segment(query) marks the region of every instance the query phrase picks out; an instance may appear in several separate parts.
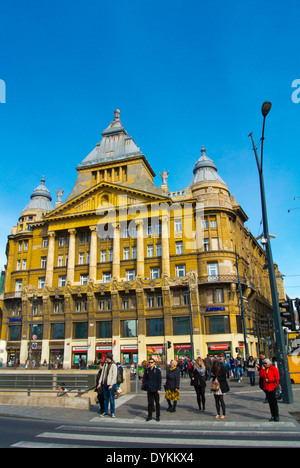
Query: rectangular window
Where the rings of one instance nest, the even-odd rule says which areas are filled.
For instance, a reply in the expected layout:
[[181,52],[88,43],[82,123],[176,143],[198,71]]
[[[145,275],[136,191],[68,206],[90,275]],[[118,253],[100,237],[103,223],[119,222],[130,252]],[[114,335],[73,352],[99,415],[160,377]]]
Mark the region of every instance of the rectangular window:
[[126,270],[126,281],[134,281],[135,279],[135,270]]
[[58,261],[57,265],[58,267],[62,267],[63,265],[63,256],[58,256]]
[[190,334],[190,322],[189,317],[175,317],[177,318],[173,318],[173,334],[176,335],[186,335]]
[[88,284],[89,276],[90,275],[80,275],[80,285],[86,285]]
[[156,256],[160,257],[161,255],[161,244],[156,244]]
[[181,277],[186,276],[186,266],[184,265],[176,265],[175,268],[176,277]]
[[48,246],[48,238],[43,238],[42,242],[42,246],[43,248],[47,248]]
[[20,271],[21,267],[21,260],[18,260],[17,263],[17,271]]
[[229,316],[215,316],[213,317],[206,317],[206,323],[207,333],[212,334],[219,334],[230,333],[230,327]]
[[123,250],[123,260],[129,260],[130,258],[130,251],[129,247],[124,247]]
[[27,268],[27,261],[25,258],[22,263],[22,270],[26,270]]
[[153,319],[147,319],[146,322],[147,332],[147,336],[163,336],[164,334],[164,320],[161,318],[155,318]]
[[154,306],[154,296],[152,295],[147,295],[147,307],[149,308],[153,308]]
[[212,262],[211,263],[207,263],[207,268],[208,280],[211,281],[217,281],[219,278],[218,262]]
[[58,244],[60,247],[64,246],[65,244],[65,238],[63,237],[59,237]]
[[148,245],[147,248],[147,257],[153,257],[154,252],[153,245]]
[[102,281],[103,283],[107,283],[111,282],[111,272],[103,272],[102,277]]
[[100,262],[106,262],[106,250],[101,250],[100,257]]
[[52,339],[63,340],[65,337],[65,324],[63,323],[54,323],[56,324],[52,324]]
[[206,219],[202,220],[202,227],[203,229],[207,229],[208,227],[208,221],[209,220]]
[[180,219],[175,219],[174,222],[174,226],[175,232],[181,232],[182,230],[182,220]]
[[15,287],[15,291],[17,292],[21,292],[22,290],[22,280],[16,280]]
[[182,241],[178,241],[177,243],[176,241],[176,254],[183,254],[183,243]]
[[224,292],[222,288],[218,289],[216,289],[215,295],[215,299],[216,303],[224,303]]
[[125,320],[121,321],[121,336],[124,337],[136,337],[137,335],[137,328],[138,321],[135,319],[131,320]]
[[41,257],[41,267],[42,269],[46,268],[47,258],[48,257]]
[[132,246],[132,259],[136,259],[137,257],[137,248],[136,246]]
[[109,256],[108,261],[111,262],[113,261],[113,249],[109,249],[108,254],[109,252]]
[[212,228],[216,228],[217,227],[217,223],[216,219],[212,219],[210,222],[210,227]]
[[37,336],[37,340],[42,340],[43,338],[43,324],[33,324],[32,327],[32,335],[36,335]]
[[74,323],[74,338],[77,339],[87,339],[88,337],[88,323],[86,322],[76,322],[78,323]]
[[66,283],[66,276],[59,276],[58,281],[58,286],[61,287],[65,287]]
[[79,253],[79,265],[83,265],[84,263],[84,253],[80,252],[82,253]]
[[43,278],[39,278],[38,281],[38,289],[43,289],[45,284],[45,277],[41,277]]
[[209,251],[210,249],[210,247],[209,238],[204,238],[203,243],[204,252],[205,251]]
[[9,328],[10,334],[9,340],[12,341],[20,341],[21,339],[21,325],[14,325]]
[[160,272],[160,268],[158,267],[154,267],[156,268],[150,268],[150,279],[159,279],[161,277]]
[[163,307],[163,297],[160,295],[158,295],[157,298],[157,307]]
[[110,321],[100,321],[102,322],[97,322],[97,337],[100,338],[111,338],[112,336],[112,322]]

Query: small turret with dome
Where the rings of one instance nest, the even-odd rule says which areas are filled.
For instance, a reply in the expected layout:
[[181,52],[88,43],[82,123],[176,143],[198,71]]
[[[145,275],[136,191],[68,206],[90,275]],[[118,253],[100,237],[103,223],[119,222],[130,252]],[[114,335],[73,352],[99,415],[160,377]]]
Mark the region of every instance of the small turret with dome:
[[18,231],[22,231],[30,229],[28,223],[41,220],[44,214],[46,214],[53,210],[53,207],[51,203],[52,199],[49,191],[45,185],[45,180],[44,175],[41,180],[41,184],[36,188],[34,190],[31,196],[31,200],[23,210],[19,219]]
[[222,179],[217,172],[217,168],[212,159],[209,158],[206,154],[206,149],[202,145],[201,152],[201,156],[195,165],[193,172],[194,176],[190,185],[189,188],[193,194],[199,201],[203,202],[205,206],[224,206],[231,208],[232,204],[229,190],[226,184]]

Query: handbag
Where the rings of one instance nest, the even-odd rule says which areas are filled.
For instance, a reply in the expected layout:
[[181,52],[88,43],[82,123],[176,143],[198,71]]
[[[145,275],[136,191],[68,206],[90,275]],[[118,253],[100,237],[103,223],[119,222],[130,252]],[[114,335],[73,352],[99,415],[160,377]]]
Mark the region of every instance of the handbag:
[[282,398],[282,389],[279,383],[277,383],[277,379],[275,379],[275,381],[277,385],[275,389],[274,390],[274,395],[276,399],[277,400],[281,400]]
[[147,391],[148,387],[146,383],[144,382],[143,381],[141,388],[142,391]]
[[211,382],[211,390],[212,392],[216,392],[216,391],[220,390],[220,384],[218,380],[216,378],[215,380]]

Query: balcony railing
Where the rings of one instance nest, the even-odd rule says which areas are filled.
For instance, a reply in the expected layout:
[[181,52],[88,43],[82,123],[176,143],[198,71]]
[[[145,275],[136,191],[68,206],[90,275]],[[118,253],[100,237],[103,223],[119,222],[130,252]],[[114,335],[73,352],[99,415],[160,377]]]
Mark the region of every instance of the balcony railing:
[[[199,276],[198,281],[199,284],[206,283],[237,283],[238,281],[237,275],[207,275],[203,276]],[[244,278],[240,278],[241,283],[246,283],[246,281]]]

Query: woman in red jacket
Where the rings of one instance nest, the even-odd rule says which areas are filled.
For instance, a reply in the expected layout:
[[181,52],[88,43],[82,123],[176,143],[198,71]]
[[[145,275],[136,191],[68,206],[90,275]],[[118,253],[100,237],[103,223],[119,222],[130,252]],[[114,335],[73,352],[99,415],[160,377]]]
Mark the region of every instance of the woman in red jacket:
[[267,399],[270,407],[271,417],[270,421],[279,421],[279,414],[278,405],[274,390],[278,386],[280,377],[278,369],[273,365],[269,359],[264,359],[262,362],[262,367],[260,371],[259,375],[263,380],[263,388],[266,394]]

